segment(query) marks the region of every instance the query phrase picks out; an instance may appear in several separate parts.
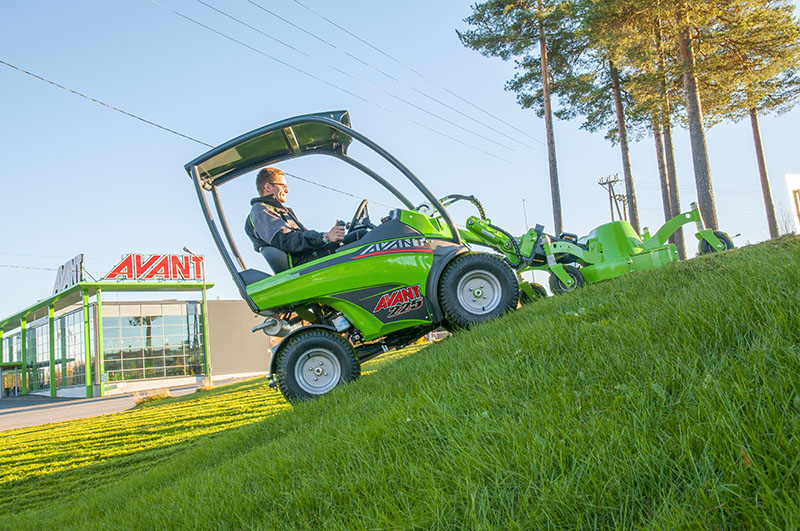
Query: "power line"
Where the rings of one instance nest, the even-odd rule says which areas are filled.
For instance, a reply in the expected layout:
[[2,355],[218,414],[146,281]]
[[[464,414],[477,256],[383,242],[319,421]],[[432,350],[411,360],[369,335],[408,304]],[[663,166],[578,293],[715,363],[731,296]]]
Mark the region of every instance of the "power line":
[[181,137],[188,139],[210,148],[215,147],[211,145],[151,121],[113,106],[76,91],[42,77],[7,62],[0,60],[0,63],[49,84],[98,104],[145,123],[169,132]]
[[148,0],[149,2],[222,37],[234,42],[295,71],[300,73],[347,94],[362,101],[417,125],[423,128],[475,150],[514,166],[514,163],[508,160],[444,133],[363,97],[325,80],[317,76],[279,59],[259,49],[249,45],[225,33],[215,29],[173,9],[155,0]]
[[398,64],[409,70],[415,74],[428,81],[455,97],[474,108],[495,119],[514,130],[537,142],[543,146],[545,143],[489,112],[476,105],[470,101],[447,88],[439,83],[402,62],[391,55],[358,36],[350,31],[304,4],[298,0],[293,1],[315,15],[329,23],[371,48]]
[[312,60],[330,68],[339,73],[410,106],[422,112],[441,120],[450,125],[505,149],[514,150],[506,145],[502,144],[462,126],[435,113],[411,102],[364,80],[303,51],[235,17],[224,11],[214,7],[202,0],[194,0],[197,2],[222,15],[306,57]]
[[[0,59],[0,64],[3,64],[49,84],[60,88],[66,91],[83,97],[93,102],[121,113],[168,132],[210,148],[215,147],[194,138],[140,117],[126,111],[119,109],[94,98],[84,95],[76,91],[15,66]],[[359,199],[365,199],[344,191],[292,174],[287,174],[297,179],[314,185],[322,188],[337,192],[343,195],[350,196]],[[38,256],[36,255],[15,255],[12,253],[0,253],[1,255],[24,256]],[[391,206],[375,201],[373,203],[392,208]],[[62,257],[50,257],[53,258],[64,258]],[[10,268],[15,266],[6,266]]]
[[503,132],[448,104],[413,86],[360,58],[339,47],[325,39],[311,32],[252,0],[244,0],[276,18],[345,55],[365,66],[381,74],[391,80],[403,86],[408,88],[432,101],[449,109],[470,120],[483,126],[500,135],[521,145],[530,148],[534,147],[526,143]]
[[58,268],[44,268],[40,267],[20,266],[14,265],[0,264],[0,267],[9,268],[19,269],[36,270],[54,271],[58,271]]

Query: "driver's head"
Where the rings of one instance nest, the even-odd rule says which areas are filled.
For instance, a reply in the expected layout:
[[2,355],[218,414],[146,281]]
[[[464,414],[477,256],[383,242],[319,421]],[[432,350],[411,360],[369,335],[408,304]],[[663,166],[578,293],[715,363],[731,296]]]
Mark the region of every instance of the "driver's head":
[[272,194],[281,203],[285,203],[288,195],[288,188],[286,182],[285,175],[283,171],[279,169],[271,167],[265,167],[258,172],[256,180],[256,185],[259,196],[266,196]]

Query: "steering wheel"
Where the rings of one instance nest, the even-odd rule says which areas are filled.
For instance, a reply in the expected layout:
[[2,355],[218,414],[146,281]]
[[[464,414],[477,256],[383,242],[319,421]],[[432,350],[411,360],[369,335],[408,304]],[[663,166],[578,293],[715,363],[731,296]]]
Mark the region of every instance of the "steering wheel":
[[361,202],[355,212],[351,222],[350,222],[347,234],[349,234],[359,230],[376,228],[369,218],[368,205],[368,200],[364,199]]

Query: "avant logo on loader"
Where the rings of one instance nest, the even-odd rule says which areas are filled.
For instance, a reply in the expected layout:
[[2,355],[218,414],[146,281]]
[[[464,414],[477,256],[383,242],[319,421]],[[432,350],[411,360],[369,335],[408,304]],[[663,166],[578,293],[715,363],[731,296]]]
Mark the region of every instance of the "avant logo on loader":
[[420,308],[423,304],[424,300],[420,292],[420,285],[418,284],[413,286],[405,288],[400,288],[382,296],[379,300],[373,312],[377,314],[380,310],[389,309],[387,317],[391,318]]

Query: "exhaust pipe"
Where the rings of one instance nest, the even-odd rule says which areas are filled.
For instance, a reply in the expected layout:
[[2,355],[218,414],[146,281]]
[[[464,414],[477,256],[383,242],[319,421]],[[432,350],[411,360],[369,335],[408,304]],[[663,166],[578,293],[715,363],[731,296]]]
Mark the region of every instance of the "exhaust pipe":
[[291,331],[292,327],[289,323],[282,319],[271,318],[267,318],[264,322],[256,326],[251,329],[252,332],[263,331],[266,335],[278,337],[284,337]]

